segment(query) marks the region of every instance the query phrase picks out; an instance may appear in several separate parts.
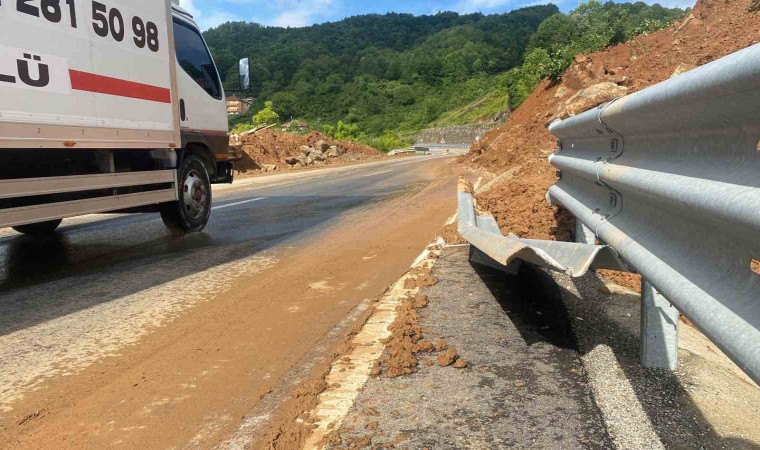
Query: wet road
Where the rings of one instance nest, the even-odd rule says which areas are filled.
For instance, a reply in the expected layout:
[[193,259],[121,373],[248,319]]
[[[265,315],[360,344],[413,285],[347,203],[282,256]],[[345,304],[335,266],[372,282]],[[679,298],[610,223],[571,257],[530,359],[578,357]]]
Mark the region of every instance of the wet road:
[[[212,218],[205,232],[185,237],[171,237],[157,215],[100,215],[67,220],[55,237],[33,239],[0,229],[0,404],[0,442],[31,448],[54,445],[100,448],[104,445],[205,447],[219,443],[239,428],[240,416],[250,412],[267,394],[277,390],[278,379],[292,372],[334,326],[338,325],[360,302],[377,295],[402,272],[453,211],[451,158],[418,157],[242,180],[232,186],[216,187]],[[140,395],[133,394],[150,372],[155,385]],[[211,341],[218,354],[193,355]],[[271,364],[251,364],[251,358],[271,358]],[[269,334],[287,329],[289,336]]]
[[[214,186],[214,203],[211,221],[203,233],[187,238],[176,239],[169,235],[157,214],[115,215],[94,215],[65,221],[59,233],[50,238],[27,238],[7,229],[0,230],[0,295],[10,290],[64,278],[74,274],[80,275],[92,270],[101,271],[126,260],[138,266],[150,262],[150,258],[172,258],[191,251],[215,249],[234,245],[239,251],[229,257],[230,261],[238,258],[241,245],[258,251],[302,232],[311,230],[351,209],[377,202],[412,188],[417,183],[424,182],[416,171],[418,166],[437,158],[427,158],[376,163],[239,180],[233,186],[221,185]],[[194,258],[188,255],[190,266],[186,270],[202,269],[207,258]]]

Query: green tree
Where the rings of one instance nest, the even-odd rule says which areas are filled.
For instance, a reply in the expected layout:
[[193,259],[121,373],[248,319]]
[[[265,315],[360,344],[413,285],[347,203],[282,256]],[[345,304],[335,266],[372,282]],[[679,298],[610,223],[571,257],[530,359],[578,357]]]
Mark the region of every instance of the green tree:
[[263,125],[268,125],[276,123],[279,119],[280,116],[274,111],[273,102],[271,101],[266,101],[264,108],[257,113],[253,118],[253,123],[258,126]]

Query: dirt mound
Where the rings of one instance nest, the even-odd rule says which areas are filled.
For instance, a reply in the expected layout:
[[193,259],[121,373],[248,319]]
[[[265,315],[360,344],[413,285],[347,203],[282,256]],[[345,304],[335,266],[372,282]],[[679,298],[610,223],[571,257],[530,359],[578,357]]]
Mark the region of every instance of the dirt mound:
[[[263,130],[254,134],[240,137],[242,145],[241,149],[242,159],[235,164],[237,173],[243,175],[250,175],[265,172],[284,170],[298,170],[306,167],[331,165],[382,158],[386,155],[378,150],[369,146],[349,141],[338,141],[318,132],[313,132],[304,135],[268,130]],[[302,157],[306,148],[314,149],[321,140],[329,147],[335,147],[335,154],[328,156],[330,150],[324,152],[325,158],[295,161]]]
[[389,328],[392,334],[386,341],[387,347],[386,353],[381,360],[377,362],[373,373],[379,375],[382,371],[389,379],[416,372],[418,361],[414,354],[418,351],[418,344],[423,336],[413,298],[408,298],[403,301],[401,305],[396,308],[397,319]]
[[[547,205],[543,195],[556,180],[555,171],[546,160],[556,147],[555,138],[548,132],[548,125],[555,120],[576,112],[575,100],[585,102],[582,107],[589,108],[606,100],[605,92],[613,95],[618,92],[632,93],[756,43],[760,41],[759,14],[749,12],[750,1],[700,0],[687,18],[655,33],[640,36],[626,43],[586,56],[579,55],[559,83],[553,85],[547,80],[542,81],[528,99],[513,114],[508,122],[486,134],[482,140],[475,144],[463,161],[480,170],[485,169],[496,174],[515,172],[489,190],[478,195],[479,205],[493,213],[505,234],[513,233],[526,238],[569,240],[573,237],[573,219],[569,215]],[[625,89],[614,90],[612,83]]]

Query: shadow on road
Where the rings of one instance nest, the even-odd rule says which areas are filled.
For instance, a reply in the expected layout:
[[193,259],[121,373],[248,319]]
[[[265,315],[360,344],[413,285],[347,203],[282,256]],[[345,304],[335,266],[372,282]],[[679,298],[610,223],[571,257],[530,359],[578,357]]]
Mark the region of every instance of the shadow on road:
[[[738,438],[726,438],[720,435],[701,412],[676,374],[666,370],[644,369],[639,362],[639,338],[638,329],[639,315],[638,300],[627,303],[626,322],[621,324],[620,307],[626,307],[603,293],[604,284],[593,274],[571,282],[580,296],[563,287],[547,271],[525,263],[517,277],[477,264],[472,264],[480,277],[500,303],[528,344],[547,342],[560,347],[589,352],[600,345],[609,346],[618,362],[661,441],[668,449],[707,448],[758,449],[756,443]],[[572,316],[584,317],[585,322],[573,322]],[[617,316],[611,317],[609,308],[612,304]]]
[[544,274],[527,265],[523,265],[518,276],[512,276],[505,273],[482,265],[472,264],[473,268],[510,318],[527,344],[532,345],[541,342],[545,342],[559,348],[577,350],[577,346],[572,333],[572,327],[560,295],[559,287],[552,283],[547,283]]

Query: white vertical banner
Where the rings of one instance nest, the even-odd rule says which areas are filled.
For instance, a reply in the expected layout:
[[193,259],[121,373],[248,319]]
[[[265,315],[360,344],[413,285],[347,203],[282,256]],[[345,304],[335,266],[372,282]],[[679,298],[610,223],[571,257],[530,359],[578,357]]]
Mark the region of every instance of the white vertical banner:
[[250,69],[250,65],[249,58],[245,58],[240,60],[239,67],[239,76],[240,78],[241,90],[249,90],[251,87]]

